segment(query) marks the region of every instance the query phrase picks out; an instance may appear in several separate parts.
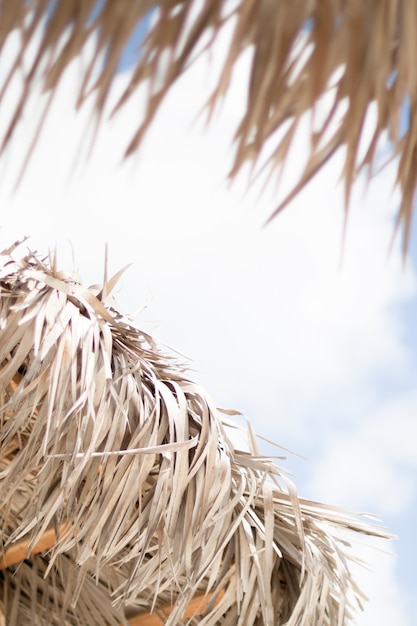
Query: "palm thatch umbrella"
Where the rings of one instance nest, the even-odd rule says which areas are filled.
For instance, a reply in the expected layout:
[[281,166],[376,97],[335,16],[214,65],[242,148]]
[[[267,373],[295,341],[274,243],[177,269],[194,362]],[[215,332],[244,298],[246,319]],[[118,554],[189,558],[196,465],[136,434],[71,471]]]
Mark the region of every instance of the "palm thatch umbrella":
[[[152,12],[155,19],[141,48],[128,85],[115,108],[120,109],[144,80],[149,82],[147,109],[125,150],[127,156],[136,149],[169,89],[204,48],[212,48],[225,24],[231,24],[232,34],[217,84],[207,105],[209,115],[227,91],[234,67],[244,51],[252,51],[246,106],[242,117],[236,124],[236,150],[232,178],[246,162],[258,162],[268,141],[271,148],[264,166],[273,173],[283,166],[300,121],[307,112],[314,112],[324,97],[331,98],[327,113],[321,121],[316,118],[310,132],[310,152],[305,168],[293,190],[276,208],[273,218],[340,148],[344,148],[343,176],[347,207],[353,182],[359,170],[373,172],[380,138],[388,137],[397,161],[397,180],[402,193],[397,225],[405,225],[405,248],[409,239],[414,194],[417,183],[417,134],[416,130],[417,82],[414,62],[417,42],[417,9],[414,0],[232,0],[73,0],[0,0],[0,51],[13,30],[20,29],[21,45],[0,93],[0,99],[10,86],[14,74],[23,72],[24,84],[12,118],[0,145],[0,153],[5,150],[22,115],[31,90],[41,76],[42,86],[53,94],[68,64],[82,52],[88,41],[94,38],[95,51],[90,62],[81,70],[77,106],[81,106],[92,92],[99,120],[103,113],[124,46],[143,19]],[[28,67],[21,63],[25,53],[41,29],[40,43]],[[363,129],[371,107],[376,115],[371,136],[364,137]],[[407,124],[402,123],[405,102],[411,107]]]
[[346,532],[387,538],[385,530],[342,510],[299,498],[292,483],[272,459],[261,456],[249,428],[248,449],[242,450],[232,440],[227,414],[216,408],[208,394],[189,378],[183,365],[119,312],[108,296],[119,275],[105,282],[100,291],[83,287],[75,277],[58,271],[56,265],[30,252],[20,258],[14,246],[0,254],[0,607],[8,626],[25,624],[71,626],[135,625],[266,626],[341,626],[347,624],[354,608],[361,605],[363,594],[351,576]]

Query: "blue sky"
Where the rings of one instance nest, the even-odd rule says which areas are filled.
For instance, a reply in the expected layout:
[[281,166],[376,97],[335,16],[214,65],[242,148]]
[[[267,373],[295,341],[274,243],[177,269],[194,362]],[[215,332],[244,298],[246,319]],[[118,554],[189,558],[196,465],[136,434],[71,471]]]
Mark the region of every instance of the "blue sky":
[[151,19],[151,15],[150,15],[142,21],[137,28],[130,39],[123,52],[122,55],[119,66],[119,72],[125,72],[132,68],[140,54],[140,45],[147,31]]
[[[77,171],[68,177],[84,135],[88,110],[75,117],[70,108],[77,77],[76,68],[69,72],[20,189],[12,196],[13,178],[33,123],[29,113],[6,160],[0,166],[0,203],[6,208],[0,237],[6,246],[19,235],[30,234],[33,246],[44,251],[56,244],[63,264],[72,264],[72,253],[86,284],[101,281],[105,240],[109,242],[111,270],[115,271],[133,260],[115,295],[125,311],[140,310],[136,321],[168,344],[192,357],[193,375],[205,385],[219,405],[244,410],[258,432],[308,457],[307,461],[290,456],[284,464],[293,471],[300,492],[310,497],[378,513],[401,540],[392,547],[399,552],[399,560],[372,554],[375,575],[362,580],[372,600],[357,626],[414,626],[417,593],[414,570],[417,553],[415,538],[417,460],[413,443],[417,434],[415,378],[417,366],[415,318],[417,300],[416,247],[404,271],[399,240],[386,260],[399,195],[389,195],[395,172],[390,168],[373,183],[365,200],[359,187],[353,197],[343,265],[339,266],[343,211],[341,190],[333,188],[340,164],[335,162],[266,230],[261,226],[276,201],[276,190],[269,187],[263,195],[246,192],[244,177],[230,188],[224,183],[231,156],[229,146],[236,114],[242,104],[246,62],[243,58],[224,109],[207,133],[193,120],[208,91],[208,68],[203,59],[173,90],[137,158],[120,166],[120,157],[141,105],[141,93],[112,124],[104,127],[88,165],[80,157]],[[120,90],[129,68],[130,51],[124,59],[116,90]],[[301,135],[295,155],[306,149]],[[3,105],[3,115],[13,100],[13,93]],[[31,111],[35,119],[39,109],[34,99]]]

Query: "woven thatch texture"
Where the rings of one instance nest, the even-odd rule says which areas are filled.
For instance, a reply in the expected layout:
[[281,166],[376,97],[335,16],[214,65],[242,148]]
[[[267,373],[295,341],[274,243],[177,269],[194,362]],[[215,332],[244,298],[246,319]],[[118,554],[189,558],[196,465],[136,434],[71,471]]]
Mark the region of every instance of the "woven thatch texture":
[[[283,473],[271,460],[259,456],[252,438],[250,451],[237,450],[228,437],[222,416],[206,393],[185,375],[182,365],[159,349],[152,338],[132,325],[105,302],[112,280],[97,294],[63,275],[32,254],[17,260],[8,251],[0,256],[0,540],[4,548],[28,535],[32,546],[48,527],[71,523],[72,531],[63,533],[48,554],[38,556],[3,573],[1,583],[8,626],[25,623],[29,611],[38,624],[113,624],[123,620],[124,611],[152,610],[173,601],[174,609],[166,623],[176,625],[195,592],[207,591],[213,595],[205,616],[193,621],[202,625],[265,626],[333,626],[346,624],[351,608],[362,596],[352,582],[340,533],[344,529],[383,536],[385,532],[332,508],[299,499],[289,480],[282,488]],[[213,605],[220,592],[224,593],[218,605]]]
[[[417,35],[417,6],[413,0],[235,0],[102,0],[0,0],[0,51],[10,32],[18,28],[21,32],[21,47],[3,87],[7,91],[14,73],[24,71],[24,87],[0,147],[0,152],[6,147],[22,114],[30,92],[40,75],[46,89],[55,89],[67,65],[81,53],[90,35],[95,35],[95,53],[80,74],[78,105],[93,91],[98,113],[103,112],[124,46],[142,19],[153,8],[156,19],[133,70],[130,82],[116,107],[120,108],[142,82],[149,79],[149,95],[147,111],[132,134],[126,155],[136,149],[166,93],[203,46],[215,46],[218,34],[226,22],[233,25],[233,35],[223,62],[223,68],[209,105],[209,111],[227,90],[235,63],[245,50],[252,49],[247,103],[243,116],[236,124],[236,157],[232,175],[236,174],[247,160],[257,160],[268,140],[272,138],[269,166],[275,172],[285,160],[299,122],[305,111],[313,111],[332,87],[331,105],[324,119],[311,124],[311,153],[305,170],[295,188],[295,194],[342,146],[346,147],[343,174],[347,201],[358,169],[373,168],[379,139],[388,133],[394,154],[398,155],[398,182],[402,191],[402,201],[397,220],[405,224],[407,241],[417,180],[417,133],[414,113],[417,101],[415,62]],[[358,154],[366,118],[371,105],[375,107],[376,121],[373,133],[365,141],[360,162]],[[41,44],[28,65],[22,64],[23,55],[41,27]],[[412,111],[408,126],[400,123],[402,108],[406,98]],[[293,198],[291,193],[277,211]]]

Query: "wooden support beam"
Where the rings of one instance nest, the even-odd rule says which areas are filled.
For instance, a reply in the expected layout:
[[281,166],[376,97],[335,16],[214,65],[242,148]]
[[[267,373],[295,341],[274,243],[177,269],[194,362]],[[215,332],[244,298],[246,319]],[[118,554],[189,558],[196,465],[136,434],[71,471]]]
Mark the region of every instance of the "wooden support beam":
[[[0,570],[2,570],[18,563],[25,559],[44,551],[48,550],[54,546],[57,541],[57,536],[54,529],[51,528],[45,531],[39,540],[35,543],[29,552],[30,540],[28,539],[23,539],[11,545],[6,549],[4,554],[0,559]],[[58,531],[59,538],[70,532],[72,526],[68,522],[60,526]]]
[[[129,618],[129,622],[130,626],[163,626],[166,622],[166,620],[173,609],[173,605],[167,605],[156,613],[145,613]],[[187,619],[204,613],[211,598],[211,594],[198,594],[189,603],[183,615],[183,618]],[[222,591],[216,600],[216,605],[220,601],[224,594]]]
[[[27,537],[11,545],[5,550],[4,554],[0,559],[0,570],[7,568],[41,552],[51,549],[55,544],[57,540],[57,536],[54,529],[48,529],[29,551],[30,541]],[[130,626],[163,626],[173,609],[173,605],[166,605],[154,613],[142,613],[128,619]],[[187,619],[196,615],[201,615],[206,611],[207,605],[211,598],[211,594],[197,594],[189,603],[184,612],[183,617]],[[70,532],[72,527],[68,522],[60,526],[58,530],[58,536],[61,537]],[[216,604],[220,601],[224,594],[221,592],[216,600]]]

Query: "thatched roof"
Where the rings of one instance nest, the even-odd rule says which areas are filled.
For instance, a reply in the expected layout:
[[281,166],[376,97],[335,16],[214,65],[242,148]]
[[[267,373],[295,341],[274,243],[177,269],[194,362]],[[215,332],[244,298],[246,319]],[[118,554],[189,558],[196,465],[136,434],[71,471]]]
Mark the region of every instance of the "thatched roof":
[[13,246],[0,255],[0,542],[3,558],[0,562],[0,598],[7,626],[26,624],[94,626],[147,623],[133,620],[132,615],[163,614],[167,626],[189,623],[204,626],[341,626],[347,624],[352,610],[364,598],[351,576],[345,531],[387,537],[384,530],[336,508],[301,499],[283,471],[270,459],[261,456],[249,429],[247,450],[240,450],[231,438],[227,415],[216,407],[209,395],[189,378],[183,365],[116,310],[108,295],[116,280],[106,281],[100,292],[83,287],[77,280],[32,253],[19,257]]
[[[267,141],[270,150],[266,168],[275,173],[284,163],[300,120],[305,113],[316,109],[325,96],[332,102],[324,119],[317,117],[311,127],[311,150],[305,170],[294,189],[274,212],[278,213],[342,146],[345,150],[342,177],[345,183],[347,203],[358,170],[373,171],[380,139],[388,137],[397,160],[397,179],[403,195],[397,221],[405,226],[405,244],[408,238],[417,179],[416,86],[415,58],[417,35],[417,8],[412,0],[311,1],[253,0],[102,0],[1,0],[0,5],[0,51],[10,32],[17,28],[21,30],[21,47],[1,92],[7,91],[16,72],[24,72],[24,87],[5,135],[0,141],[0,152],[4,151],[24,110],[30,91],[40,77],[46,90],[54,90],[69,63],[82,52],[91,35],[95,35],[95,51],[90,63],[80,70],[78,106],[92,93],[100,117],[104,109],[123,48],[141,20],[153,9],[155,20],[134,67],[129,84],[115,108],[120,110],[141,82],[149,79],[148,105],[144,117],[138,121],[126,150],[126,156],[136,149],[166,94],[202,48],[215,46],[218,34],[226,23],[233,24],[233,33],[218,82],[208,105],[209,113],[227,90],[235,64],[245,50],[252,51],[246,108],[242,118],[236,121],[236,154],[231,177],[240,170],[245,162],[258,160]],[[26,67],[22,62],[23,54],[42,26],[42,36],[38,51]],[[368,112],[374,106],[376,121],[371,135],[365,138],[363,131]],[[411,114],[407,123],[400,123],[405,100],[410,104]]]

